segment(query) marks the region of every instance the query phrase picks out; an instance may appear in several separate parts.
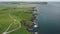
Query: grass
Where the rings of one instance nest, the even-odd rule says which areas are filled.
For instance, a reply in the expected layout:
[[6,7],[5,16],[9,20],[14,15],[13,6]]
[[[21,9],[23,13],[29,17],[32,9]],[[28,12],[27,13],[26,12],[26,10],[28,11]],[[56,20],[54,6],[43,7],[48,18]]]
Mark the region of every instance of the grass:
[[[29,7],[27,8],[20,8],[19,6],[19,8],[13,5],[11,5],[11,6],[7,4],[7,5],[4,6],[6,7],[0,6],[1,7],[0,10],[0,34],[2,34],[8,27],[12,22],[13,24],[8,31],[9,31],[18,27],[19,26],[18,23],[13,23],[13,20],[9,17],[9,13],[10,13],[12,17],[19,21],[23,20],[24,18],[27,24],[31,24],[32,22],[30,20],[32,16],[32,14],[28,12],[31,12],[28,10],[32,10],[33,9]],[[22,29],[17,30],[13,32],[7,34],[31,34],[31,33],[27,31],[25,26],[23,24],[21,28]]]

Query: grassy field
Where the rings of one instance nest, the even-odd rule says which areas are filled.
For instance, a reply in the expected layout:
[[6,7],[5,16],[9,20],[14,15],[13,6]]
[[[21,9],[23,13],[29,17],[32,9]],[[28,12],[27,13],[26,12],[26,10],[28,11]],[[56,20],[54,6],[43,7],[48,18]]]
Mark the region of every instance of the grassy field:
[[[13,26],[12,24],[8,31],[12,30],[18,27],[20,25],[16,22],[17,23],[13,23],[14,22],[9,16],[10,13],[11,15],[14,19],[15,19],[19,21],[24,20],[25,20],[27,24],[31,24],[32,22],[30,20],[32,16],[32,14],[30,10],[32,10],[32,8],[31,7],[25,8],[21,8],[14,5],[10,5],[12,4],[8,5],[8,4],[3,6],[1,4],[0,7],[0,34],[2,34],[8,27],[12,22],[13,24]],[[13,32],[7,34],[31,34],[31,33],[27,31],[25,26],[23,25],[21,25],[21,28]]]

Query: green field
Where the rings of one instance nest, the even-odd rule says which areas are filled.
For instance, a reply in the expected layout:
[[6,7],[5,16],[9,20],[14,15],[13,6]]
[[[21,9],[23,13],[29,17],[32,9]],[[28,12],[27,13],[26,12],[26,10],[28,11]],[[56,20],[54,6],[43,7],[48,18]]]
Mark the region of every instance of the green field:
[[[5,33],[5,31],[9,26],[11,24],[12,22],[12,24],[8,31],[10,31],[18,27],[19,27],[19,23],[16,22],[19,21],[19,22],[23,20],[27,21],[26,22],[26,24],[30,24],[30,26],[32,22],[30,20],[32,16],[32,14],[30,10],[32,10],[32,8],[30,7],[25,8],[27,7],[24,8],[24,7],[21,8],[11,4],[10,5],[8,4],[5,5],[5,3],[3,7],[3,5],[0,5],[0,34],[2,34],[4,31]],[[31,33],[27,31],[25,26],[23,25],[21,25],[21,28],[17,30],[10,33],[7,34],[31,34]],[[9,13],[13,18],[12,20],[9,16]],[[14,19],[18,20],[14,23],[13,19]]]

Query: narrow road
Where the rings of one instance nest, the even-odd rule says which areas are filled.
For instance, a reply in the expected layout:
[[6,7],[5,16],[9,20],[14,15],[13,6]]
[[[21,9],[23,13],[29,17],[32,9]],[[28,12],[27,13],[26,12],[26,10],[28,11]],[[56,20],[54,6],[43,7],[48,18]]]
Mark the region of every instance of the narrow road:
[[21,23],[17,20],[12,17],[10,13],[9,16],[14,22],[15,23],[16,21],[19,25],[19,27],[10,31],[8,31],[13,24],[13,23],[10,24],[8,28],[7,28],[5,32],[1,33],[3,34],[7,34],[17,30],[21,28]]

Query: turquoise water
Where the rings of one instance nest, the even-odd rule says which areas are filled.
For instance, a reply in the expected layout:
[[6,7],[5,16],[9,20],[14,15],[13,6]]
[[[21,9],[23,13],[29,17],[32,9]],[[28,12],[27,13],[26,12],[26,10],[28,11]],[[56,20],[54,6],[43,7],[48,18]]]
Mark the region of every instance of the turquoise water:
[[39,30],[39,34],[60,34],[60,2],[51,3],[53,2],[49,3],[46,5],[39,5],[38,8],[38,22]]

